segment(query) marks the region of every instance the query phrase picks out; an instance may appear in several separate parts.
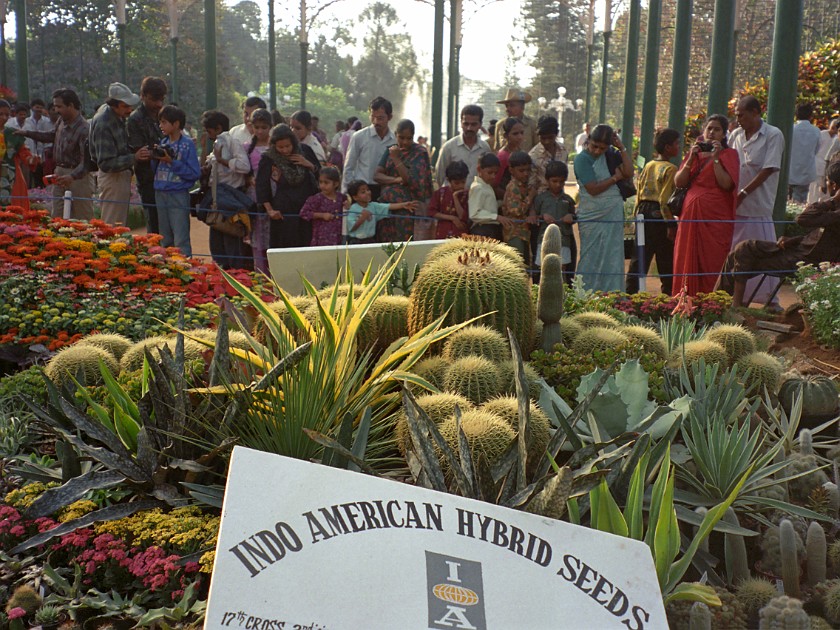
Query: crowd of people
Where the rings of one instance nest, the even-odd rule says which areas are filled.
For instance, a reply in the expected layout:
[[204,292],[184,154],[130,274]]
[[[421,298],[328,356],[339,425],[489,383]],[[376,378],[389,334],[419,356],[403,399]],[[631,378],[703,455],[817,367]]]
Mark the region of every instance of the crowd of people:
[[[210,225],[210,252],[219,265],[268,271],[267,249],[445,238],[469,233],[503,240],[520,252],[526,265],[538,274],[543,233],[552,222],[560,225],[566,281],[578,273],[589,290],[638,292],[640,278],[655,258],[664,293],[684,292],[691,295],[721,287],[734,293],[737,305],[753,292],[744,282],[761,271],[789,271],[792,259],[840,261],[840,140],[838,119],[822,132],[811,124],[811,106],[798,107],[789,173],[792,199],[812,202],[798,220],[802,226],[821,229],[796,242],[776,238],[772,214],[785,145],[781,131],[763,121],[760,103],[751,96],[740,99],[732,123],[724,115],[712,115],[678,167],[683,135],[674,129],[659,129],[654,140],[656,155],[636,177],[632,156],[611,126],[586,124],[575,140],[573,167],[577,187],[576,198],[567,194],[570,160],[556,118],[547,115],[535,120],[524,113],[531,94],[511,88],[501,101],[507,117],[484,126],[483,108],[470,104],[460,111],[460,133],[446,141],[434,157],[410,119],[392,124],[393,106],[384,96],[370,100],[368,126],[354,117],[336,123],[330,138],[319,126],[319,118],[302,109],[286,119],[255,95],[243,102],[242,122],[232,127],[228,115],[215,110],[202,113],[199,140],[188,134],[185,112],[173,104],[164,105],[168,89],[162,78],[146,77],[137,94],[121,83],[110,84],[106,100],[89,122],[82,114],[78,95],[70,89],[56,90],[49,106],[40,101],[13,106],[0,100],[0,122],[4,123],[3,196],[18,197],[27,185],[51,184],[54,216],[63,215],[65,190],[71,193],[71,217],[92,219],[94,189],[98,189],[102,221],[126,224],[133,177],[146,213],[148,231],[163,234],[163,246],[173,246],[190,256],[190,214]],[[636,195],[636,212],[645,218],[644,261],[634,256],[626,274],[624,250],[625,199]],[[763,282],[763,291],[773,291],[772,282]]]

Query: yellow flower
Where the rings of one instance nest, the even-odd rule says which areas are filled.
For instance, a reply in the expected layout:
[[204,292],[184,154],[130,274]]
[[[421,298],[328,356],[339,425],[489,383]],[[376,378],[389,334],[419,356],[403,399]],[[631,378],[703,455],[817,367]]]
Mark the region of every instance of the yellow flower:
[[113,253],[117,253],[125,251],[128,249],[128,245],[126,243],[118,241],[110,243],[109,248]]
[[99,250],[97,253],[97,257],[102,259],[106,259],[111,258],[112,254],[109,250]]
[[137,257],[136,256],[132,254],[127,254],[129,255],[120,256],[118,260],[122,264],[126,264],[133,263],[137,261]]
[[202,573],[211,574],[215,560],[215,550],[206,552],[202,555],[199,562],[200,566],[199,571]]
[[64,523],[81,517],[99,508],[94,502],[87,500],[79,500],[67,506],[60,511],[57,518],[58,521]]

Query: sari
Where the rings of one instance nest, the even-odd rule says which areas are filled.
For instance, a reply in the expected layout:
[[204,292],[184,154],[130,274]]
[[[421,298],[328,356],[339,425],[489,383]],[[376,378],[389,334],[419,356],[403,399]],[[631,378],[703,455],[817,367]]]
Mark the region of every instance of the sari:
[[[378,201],[382,203],[399,203],[413,201],[426,203],[433,193],[432,175],[429,154],[420,144],[413,143],[410,149],[402,152],[402,160],[409,174],[408,183],[383,185]],[[380,219],[377,223],[377,241],[382,242],[398,242],[405,241],[414,236],[415,219],[399,217],[411,217],[410,210],[390,210],[387,217]],[[385,174],[390,177],[399,177],[400,175],[387,149],[378,165],[385,169]]]

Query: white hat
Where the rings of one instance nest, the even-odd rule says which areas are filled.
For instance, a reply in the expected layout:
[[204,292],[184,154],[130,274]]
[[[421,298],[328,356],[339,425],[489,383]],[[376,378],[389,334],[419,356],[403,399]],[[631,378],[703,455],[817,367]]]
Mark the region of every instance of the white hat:
[[115,100],[120,101],[132,107],[137,105],[140,101],[140,97],[134,93],[126,85],[116,82],[109,85],[108,92],[108,100]]

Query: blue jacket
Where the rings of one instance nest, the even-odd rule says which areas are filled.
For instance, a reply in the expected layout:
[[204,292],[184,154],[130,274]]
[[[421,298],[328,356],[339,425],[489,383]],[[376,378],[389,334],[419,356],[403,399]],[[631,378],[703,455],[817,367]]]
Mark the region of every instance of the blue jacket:
[[154,189],[165,192],[189,191],[200,177],[200,167],[194,142],[189,137],[182,133],[181,137],[173,144],[167,135],[161,142],[162,147],[171,146],[175,151],[173,162],[169,163],[153,160],[153,166],[155,170]]

